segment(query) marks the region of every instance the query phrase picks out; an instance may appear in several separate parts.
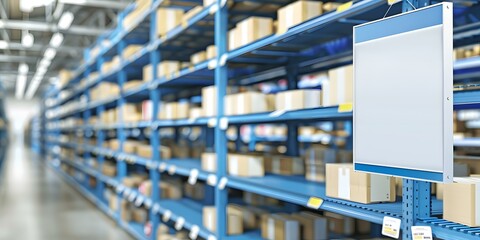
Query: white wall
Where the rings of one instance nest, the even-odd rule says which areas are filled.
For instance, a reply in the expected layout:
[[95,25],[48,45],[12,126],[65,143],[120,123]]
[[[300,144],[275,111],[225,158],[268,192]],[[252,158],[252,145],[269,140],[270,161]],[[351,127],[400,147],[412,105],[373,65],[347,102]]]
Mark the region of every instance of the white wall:
[[5,101],[6,113],[8,119],[10,124],[10,141],[16,141],[16,143],[23,143],[23,136],[24,130],[28,122],[31,118],[39,113],[40,109],[40,99],[24,100],[19,100],[13,97],[7,97]]

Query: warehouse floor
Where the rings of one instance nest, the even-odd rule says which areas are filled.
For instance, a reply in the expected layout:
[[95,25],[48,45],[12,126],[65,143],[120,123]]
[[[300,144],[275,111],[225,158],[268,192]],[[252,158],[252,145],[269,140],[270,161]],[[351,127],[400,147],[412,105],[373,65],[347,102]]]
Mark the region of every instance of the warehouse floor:
[[61,179],[58,175],[35,159],[35,155],[20,143],[11,144],[0,176],[0,224],[1,228],[0,235],[0,240],[7,239],[42,240],[88,239],[97,240],[114,240],[132,239],[128,234],[116,226],[114,222],[101,212],[84,197]]

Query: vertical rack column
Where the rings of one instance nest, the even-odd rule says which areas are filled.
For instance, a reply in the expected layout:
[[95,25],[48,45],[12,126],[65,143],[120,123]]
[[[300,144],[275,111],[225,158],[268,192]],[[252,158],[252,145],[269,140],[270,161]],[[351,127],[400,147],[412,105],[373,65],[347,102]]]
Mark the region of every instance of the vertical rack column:
[[[84,144],[87,144],[89,142],[90,138],[93,134],[91,130],[83,129],[80,129],[76,130],[77,134],[80,130],[82,132],[84,141]],[[83,105],[83,103],[87,104],[90,103],[91,99],[90,89],[86,89],[82,98],[82,96],[81,95],[80,100]],[[86,108],[82,114],[83,122],[84,124],[88,123],[91,117],[91,109]],[[89,151],[85,151],[85,149],[83,149],[83,156],[84,161],[88,161],[88,160],[91,156]],[[81,174],[85,177],[84,182],[86,188],[88,189],[89,187],[89,178],[85,172]],[[89,74],[90,74],[91,70],[88,66],[83,75],[84,78],[88,78]],[[90,60],[90,56],[89,51],[85,50],[84,53],[84,59]],[[82,99],[84,97],[86,99]]]
[[[224,115],[224,96],[225,96],[228,83],[228,68],[226,63],[222,64],[220,61],[227,52],[228,11],[226,0],[216,0],[217,10],[215,13],[215,24],[214,28],[215,32],[215,44],[217,48],[215,75],[215,84],[217,92],[217,111],[215,131],[215,149],[217,157],[217,180],[221,179],[227,175],[227,148],[226,129],[220,129],[220,122]],[[227,235],[226,227],[227,228],[226,208],[228,201],[228,191],[225,189],[220,189],[215,186],[215,199],[217,228],[217,232],[216,234],[218,239],[225,239]]]
[[[157,66],[160,61],[161,56],[159,50],[149,52],[149,59],[152,66],[152,77],[153,75],[152,83],[149,87],[149,95],[152,103],[151,130],[150,142],[152,149],[152,163],[157,163],[161,161],[161,156],[160,152],[161,140],[159,134],[159,130],[157,122],[159,110],[160,108],[161,92],[155,84],[156,77],[158,74],[158,70]],[[159,203],[161,194],[159,188],[160,174],[156,167],[156,164],[152,164],[149,169],[150,179],[152,182],[152,188],[151,197],[153,204]],[[151,207],[149,214],[152,226],[152,230],[150,238],[153,240],[156,239],[159,222],[159,216]],[[150,44],[153,44],[156,38],[157,20],[157,11],[153,10],[150,15]],[[152,7],[155,1],[153,0],[152,0]]]
[[[98,148],[102,148],[105,141],[106,140],[105,135],[105,130],[103,129],[98,129],[97,131],[96,129],[97,142],[97,146]],[[96,191],[97,197],[102,198],[103,196],[104,189],[104,185],[101,181],[97,181]],[[105,158],[103,154],[97,154],[97,161],[98,171],[102,171],[104,163]],[[100,117],[105,111],[105,106],[101,103],[96,109],[97,114],[97,118],[101,118]],[[101,69],[101,67],[103,64],[103,57],[99,57],[96,63],[97,69]],[[85,123],[86,124],[89,126],[89,124]]]

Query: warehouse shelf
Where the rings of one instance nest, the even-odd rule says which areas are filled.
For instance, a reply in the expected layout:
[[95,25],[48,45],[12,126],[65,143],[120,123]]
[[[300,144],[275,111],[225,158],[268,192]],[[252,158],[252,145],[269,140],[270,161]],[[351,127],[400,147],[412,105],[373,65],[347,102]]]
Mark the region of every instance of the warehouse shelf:
[[441,219],[435,218],[420,218],[416,223],[416,225],[421,226],[427,226],[431,227],[434,237],[444,239],[453,239],[472,240],[480,238],[480,228],[474,228],[470,227],[460,224]]

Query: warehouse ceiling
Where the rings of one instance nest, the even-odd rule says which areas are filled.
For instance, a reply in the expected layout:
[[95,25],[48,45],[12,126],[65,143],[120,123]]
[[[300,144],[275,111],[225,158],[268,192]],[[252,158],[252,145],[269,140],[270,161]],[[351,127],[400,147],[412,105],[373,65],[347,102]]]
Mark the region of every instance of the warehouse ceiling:
[[[41,93],[49,83],[54,82],[59,70],[63,68],[74,68],[79,65],[82,58],[84,48],[89,46],[96,40],[97,36],[112,28],[116,25],[116,16],[128,4],[134,0],[0,0],[0,82],[9,95],[15,94],[19,77],[20,64],[24,63],[28,65],[28,70],[25,74],[27,79],[22,97],[26,94],[34,76],[43,75],[37,73],[39,63],[43,59],[45,51],[48,48],[53,35],[58,32],[63,35],[63,41],[57,49],[56,54],[48,66],[47,71],[43,76],[35,95]],[[74,17],[71,26],[63,30],[59,28],[59,21],[66,12],[72,12]],[[33,35],[33,44],[28,43]]]

